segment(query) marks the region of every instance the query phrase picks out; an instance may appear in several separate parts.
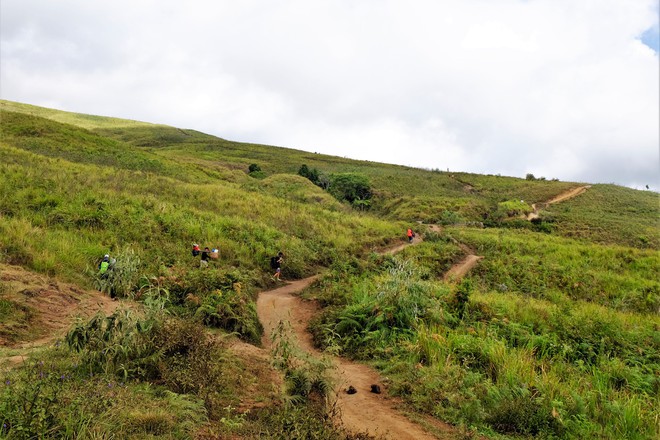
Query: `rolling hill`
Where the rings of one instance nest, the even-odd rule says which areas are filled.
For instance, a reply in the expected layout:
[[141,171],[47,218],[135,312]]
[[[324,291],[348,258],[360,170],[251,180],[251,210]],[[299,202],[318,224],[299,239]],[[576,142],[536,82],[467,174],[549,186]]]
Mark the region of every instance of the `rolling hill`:
[[[339,423],[331,403],[343,386],[332,382],[331,360],[297,347],[307,325],[316,350],[379,370],[384,392],[403,406],[412,421],[437,438],[656,438],[660,433],[660,253],[658,193],[596,183],[580,194],[554,204],[550,201],[586,183],[427,170],[335,157],[279,147],[234,142],[184,128],[60,111],[0,100],[0,364],[5,366],[0,398],[3,438],[369,438],[375,431]],[[306,281],[293,290],[292,311],[313,309],[299,331],[266,329],[274,342],[262,344],[264,315],[256,306],[260,293],[275,288],[268,257],[284,251],[283,279]],[[49,309],[37,300],[45,292],[73,309],[59,313],[58,322],[79,309],[84,319],[56,326],[44,324]],[[220,251],[205,270],[189,251],[194,242]],[[444,276],[469,256],[484,257],[460,277]],[[99,276],[96,264],[105,253],[117,260],[109,276]],[[414,246],[404,246],[408,226],[419,234]],[[90,320],[90,299],[98,296],[100,314]],[[118,296],[121,306],[113,312],[107,295]]]

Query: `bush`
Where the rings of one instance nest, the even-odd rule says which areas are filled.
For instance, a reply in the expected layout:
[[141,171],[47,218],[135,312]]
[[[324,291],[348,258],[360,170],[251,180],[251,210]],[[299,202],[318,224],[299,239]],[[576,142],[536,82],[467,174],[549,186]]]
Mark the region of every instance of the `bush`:
[[58,414],[59,410],[58,406],[59,400],[65,386],[65,373],[60,369],[53,368],[42,361],[30,361],[25,369],[10,378],[5,379],[5,383],[0,390],[0,421],[2,425],[0,429],[0,438],[44,438],[45,434],[54,430],[61,426]]
[[129,378],[154,379],[159,376],[158,366],[162,353],[154,341],[154,329],[163,322],[155,310],[145,317],[141,317],[127,310],[119,309],[107,317],[101,311],[86,323],[79,321],[67,334],[65,340],[71,349],[81,354],[82,362],[91,374],[100,373],[119,376],[125,380]]
[[135,287],[140,275],[139,273],[141,262],[139,256],[130,248],[126,248],[119,253],[115,258],[116,262],[110,266],[104,274],[97,273],[95,277],[95,286],[101,291],[108,294],[112,297],[125,297],[129,296]]
[[284,373],[287,393],[287,403],[295,406],[312,402],[323,407],[328,403],[328,398],[333,388],[328,372],[332,364],[326,359],[318,359],[300,349],[294,342],[291,336],[292,332],[289,321],[283,322],[281,321],[273,333],[272,337],[273,347],[272,345],[273,365]]
[[263,328],[258,318],[255,304],[250,297],[240,290],[233,290],[217,291],[214,293],[205,295],[201,300],[200,306],[196,309],[195,316],[206,325],[213,327],[221,328],[229,332],[237,333],[239,337],[247,341],[258,344],[260,342]]
[[338,173],[331,176],[330,181],[329,192],[336,198],[341,201],[345,201],[361,209],[367,209],[370,205],[370,200],[373,194],[367,177],[359,174],[347,173]]
[[530,435],[535,436],[541,433],[559,435],[563,432],[560,422],[553,415],[552,408],[545,404],[544,400],[537,390],[524,389],[508,390],[494,389],[491,393],[496,402],[488,412],[486,420],[497,432],[507,434]]
[[352,286],[353,292],[348,292],[347,305],[326,310],[321,318],[315,323],[314,336],[317,343],[325,347],[334,346],[347,353],[369,359],[375,352],[391,349],[391,344],[399,338],[412,334],[416,325],[430,316],[433,304],[427,283],[416,280],[417,275],[412,275],[418,270],[411,261],[403,261],[395,257],[392,261],[392,265],[377,286],[363,280]]
[[169,389],[179,394],[193,394],[203,400],[210,417],[216,419],[220,417],[224,405],[223,400],[228,392],[229,387],[228,380],[236,380],[227,376],[227,369],[223,351],[216,340],[210,337],[201,325],[193,322],[176,319],[168,319],[156,332],[154,340],[162,354],[159,369],[160,380]]
[[473,289],[472,282],[468,278],[464,278],[457,286],[452,299],[451,304],[451,308],[458,318],[462,320],[465,312],[466,306],[469,300],[469,297]]

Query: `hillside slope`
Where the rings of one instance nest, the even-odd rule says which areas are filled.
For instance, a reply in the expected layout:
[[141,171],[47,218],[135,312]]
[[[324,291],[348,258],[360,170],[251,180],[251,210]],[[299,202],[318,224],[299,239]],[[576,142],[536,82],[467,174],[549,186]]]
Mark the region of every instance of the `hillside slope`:
[[[365,438],[337,427],[328,406],[330,369],[322,362],[307,358],[280,336],[280,353],[231,349],[237,346],[261,345],[264,333],[255,302],[260,292],[276,287],[268,257],[283,251],[282,278],[289,282],[316,276],[300,295],[318,301],[308,335],[317,348],[379,369],[384,387],[417,421],[440,420],[456,425],[451,435],[491,435],[497,438],[657,438],[660,355],[660,251],[658,194],[609,185],[592,185],[578,196],[552,203],[559,196],[585,184],[421,169],[339,158],[278,147],[233,142],[191,130],[133,121],[70,113],[0,100],[0,267],[4,274],[20,272],[72,289],[124,298],[136,307],[75,325],[58,348],[30,348],[31,363],[9,372],[0,391],[1,435],[77,432],[81,437],[154,438]],[[14,281],[0,276],[0,335],[12,347],[44,335],[49,326],[26,311]],[[45,285],[34,291],[58,313],[58,329],[66,330],[67,288],[57,295]],[[205,267],[190,252],[193,243],[219,249],[219,258]],[[105,253],[118,260],[108,277],[98,275],[97,264]],[[467,272],[453,278],[453,266],[476,255],[483,257]],[[416,245],[408,246],[404,231],[411,226],[418,234]],[[23,396],[36,402],[34,414],[25,411]],[[277,375],[267,364],[271,360],[283,370]],[[0,356],[14,356],[12,349],[0,349]]]

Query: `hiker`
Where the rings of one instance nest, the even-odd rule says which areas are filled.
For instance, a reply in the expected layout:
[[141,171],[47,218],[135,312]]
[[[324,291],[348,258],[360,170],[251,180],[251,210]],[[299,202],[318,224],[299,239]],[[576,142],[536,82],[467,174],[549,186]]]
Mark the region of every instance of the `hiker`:
[[108,292],[112,300],[116,300],[116,292],[114,284],[112,279],[108,280],[110,273],[114,270],[116,263],[116,259],[111,257],[106,253],[98,266],[98,274],[101,280],[98,290],[101,291],[109,287]]
[[108,276],[108,270],[110,269],[111,261],[110,263],[110,258],[108,254],[106,254],[101,261],[98,266],[98,274],[100,275],[101,279],[106,279]]
[[412,243],[415,236],[415,235],[412,229],[410,228],[409,227],[407,231],[407,235],[408,237],[409,243]]
[[193,244],[192,253],[192,255],[193,257],[197,257],[200,253],[200,248],[198,244]]
[[283,253],[280,251],[277,256],[275,256],[271,257],[271,268],[275,270],[275,273],[273,274],[273,278],[279,281],[282,281],[280,277],[281,271],[281,265],[283,262]]
[[208,261],[210,257],[210,249],[206,246],[203,251],[201,253],[200,268],[208,267]]

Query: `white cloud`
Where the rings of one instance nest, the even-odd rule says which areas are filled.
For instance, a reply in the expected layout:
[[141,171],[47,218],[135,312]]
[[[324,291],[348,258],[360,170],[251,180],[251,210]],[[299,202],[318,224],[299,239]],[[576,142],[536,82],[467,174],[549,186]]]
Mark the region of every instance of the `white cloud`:
[[201,130],[229,139],[279,145],[351,157],[425,167],[522,176],[528,172],[562,179],[635,185],[645,180],[658,189],[659,110],[658,54],[640,41],[642,33],[657,25],[657,7],[653,0],[475,0],[351,1],[347,0],[220,1],[139,1],[91,2],[80,0],[2,0],[0,94],[2,98],[82,112],[131,118]]

